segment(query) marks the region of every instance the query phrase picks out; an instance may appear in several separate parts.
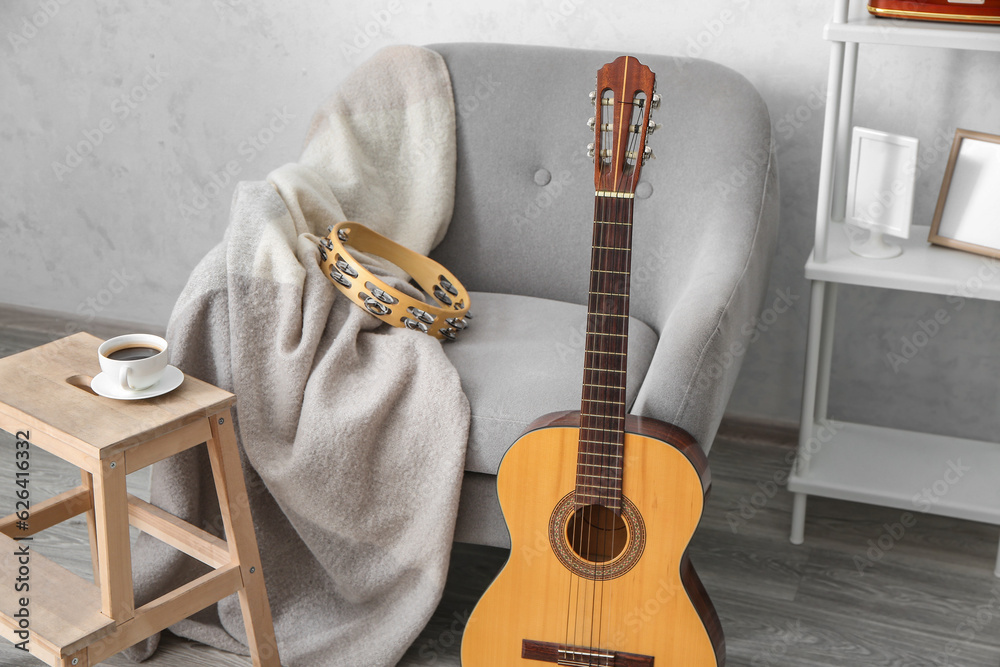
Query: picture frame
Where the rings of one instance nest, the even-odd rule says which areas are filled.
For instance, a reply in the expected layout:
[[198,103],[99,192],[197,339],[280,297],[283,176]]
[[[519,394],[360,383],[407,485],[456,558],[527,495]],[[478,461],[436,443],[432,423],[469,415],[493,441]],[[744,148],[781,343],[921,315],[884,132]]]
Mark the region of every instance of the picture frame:
[[946,168],[928,239],[929,243],[983,255],[1000,258],[1000,220],[996,220],[1000,205],[1000,190],[997,186],[1000,178],[1000,136],[957,128]]
[[866,258],[887,259],[903,253],[901,247],[884,242],[883,233],[904,239],[908,238],[912,221],[916,179],[916,167],[919,141],[915,138],[860,127],[853,127],[845,218],[848,224],[871,231],[866,242],[850,246],[853,253]]

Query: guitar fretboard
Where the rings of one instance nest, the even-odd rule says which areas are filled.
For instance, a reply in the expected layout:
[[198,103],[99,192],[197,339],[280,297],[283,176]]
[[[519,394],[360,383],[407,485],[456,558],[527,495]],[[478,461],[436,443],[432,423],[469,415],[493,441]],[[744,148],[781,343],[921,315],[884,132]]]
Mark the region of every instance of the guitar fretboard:
[[576,489],[577,505],[601,504],[619,513],[621,508],[622,472],[623,466],[629,299],[633,199],[599,194],[595,198],[595,212],[589,298]]

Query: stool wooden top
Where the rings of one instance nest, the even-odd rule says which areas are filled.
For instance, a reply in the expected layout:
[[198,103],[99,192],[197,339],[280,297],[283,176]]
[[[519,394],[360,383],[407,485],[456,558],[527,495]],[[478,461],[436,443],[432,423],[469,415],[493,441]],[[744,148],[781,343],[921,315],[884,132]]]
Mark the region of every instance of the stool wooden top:
[[103,340],[88,333],[78,333],[57,341],[0,359],[0,424],[12,422],[44,433],[93,458],[102,459],[228,408],[237,398],[231,393],[187,375],[179,388],[163,396],[137,400],[118,400],[97,396],[90,388],[90,380],[101,371],[97,351]]

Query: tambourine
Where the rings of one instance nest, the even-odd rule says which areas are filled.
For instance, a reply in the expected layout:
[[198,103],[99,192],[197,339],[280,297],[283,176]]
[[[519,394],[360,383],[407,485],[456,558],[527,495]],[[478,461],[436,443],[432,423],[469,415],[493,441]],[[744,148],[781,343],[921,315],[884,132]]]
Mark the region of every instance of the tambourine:
[[[466,328],[472,316],[468,313],[470,302],[469,294],[458,280],[440,264],[391,240],[356,222],[345,221],[331,227],[328,235],[319,242],[322,269],[337,288],[356,304],[390,325],[420,331],[438,339],[455,340],[458,333]],[[390,286],[364,267],[347,251],[346,244],[360,251],[384,258],[405,271],[428,297],[429,301],[421,301]]]

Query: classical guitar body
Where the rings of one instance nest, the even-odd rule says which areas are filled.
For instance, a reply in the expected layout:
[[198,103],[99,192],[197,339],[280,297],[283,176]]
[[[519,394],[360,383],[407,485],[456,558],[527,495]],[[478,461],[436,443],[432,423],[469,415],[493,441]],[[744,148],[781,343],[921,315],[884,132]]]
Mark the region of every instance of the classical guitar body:
[[718,618],[684,552],[702,514],[708,482],[703,453],[685,432],[657,420],[630,418],[626,424],[622,521],[616,531],[604,516],[580,540],[571,502],[575,490],[579,432],[579,412],[544,416],[507,451],[498,475],[498,494],[511,538],[511,553],[508,562],[477,605],[466,628],[461,652],[464,667],[527,667],[551,664],[677,667],[724,665],[724,642]]
[[634,193],[643,164],[652,155],[645,138],[656,128],[649,111],[660,104],[653,73],[633,57],[623,56],[597,71],[597,89],[592,93],[594,142],[587,149],[595,161],[595,201],[581,410],[542,416],[507,452],[498,473],[498,495],[511,538],[511,557],[472,613],[462,640],[463,667],[527,667],[549,663],[573,667],[719,667],[725,662],[721,623],[685,552],[701,516],[710,482],[704,453],[688,433],[670,424],[626,414],[629,303]]

